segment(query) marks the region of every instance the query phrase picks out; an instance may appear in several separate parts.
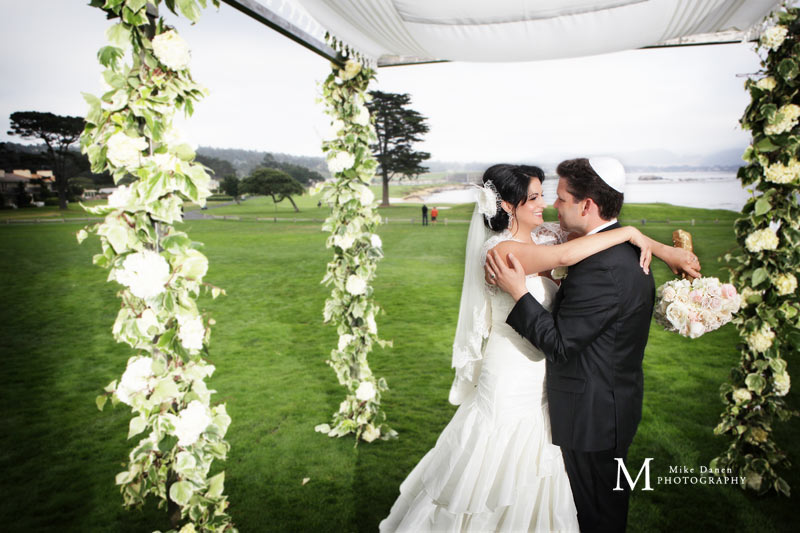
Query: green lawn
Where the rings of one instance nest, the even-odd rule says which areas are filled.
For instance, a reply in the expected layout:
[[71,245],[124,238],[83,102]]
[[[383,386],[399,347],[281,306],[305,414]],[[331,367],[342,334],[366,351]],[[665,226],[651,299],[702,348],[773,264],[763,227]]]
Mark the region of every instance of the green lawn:
[[[351,438],[333,440],[312,431],[315,424],[326,422],[344,395],[325,360],[336,341],[334,329],[322,324],[322,306],[328,290],[319,284],[330,256],[320,224],[203,220],[183,224],[193,239],[204,242],[211,265],[207,280],[228,289],[228,296],[200,301],[217,321],[211,340],[211,359],[218,369],[210,381],[216,400],[226,402],[233,421],[228,436],[232,451],[224,467],[232,514],[241,531],[374,531],[396,497],[399,483],[434,442],[455,409],[446,402],[451,379],[450,354],[457,316],[464,261],[465,223],[426,227],[391,223],[379,229],[386,250],[375,285],[377,301],[387,312],[377,320],[382,338],[394,340],[394,347],[371,354],[372,371],[388,380],[391,390],[384,395],[385,410],[400,439],[354,447]],[[142,510],[125,511],[113,480],[132,445],[125,440],[130,414],[124,405],[98,413],[93,400],[103,387],[122,373],[131,350],[113,341],[110,330],[119,305],[115,283],[106,283],[106,272],[90,264],[99,245],[95,237],[78,246],[73,236],[82,224],[0,225],[0,275],[4,280],[0,324],[3,370],[0,374],[0,403],[3,415],[0,520],[6,532],[137,532],[167,529],[164,512],[151,505]],[[646,387],[644,417],[628,461],[633,466],[650,456],[654,491],[633,493],[629,531],[794,531],[793,500],[774,496],[760,498],[732,487],[656,485],[656,477],[666,475],[669,466],[701,467],[727,444],[711,434],[722,406],[716,390],[738,358],[736,332],[730,325],[694,341],[684,339],[653,325],[645,360]],[[631,219],[661,216],[674,220],[727,218],[691,228],[705,275],[723,275],[717,258],[734,245],[731,223],[735,213],[631,205],[625,211]],[[800,435],[796,422],[776,426],[777,439],[797,463]],[[667,242],[675,224],[648,224],[643,228],[651,235]],[[472,206],[457,206],[447,211],[468,220]],[[786,475],[794,490],[800,490],[797,466]],[[658,284],[669,278],[665,266],[654,264]],[[797,409],[797,392],[787,399]]]

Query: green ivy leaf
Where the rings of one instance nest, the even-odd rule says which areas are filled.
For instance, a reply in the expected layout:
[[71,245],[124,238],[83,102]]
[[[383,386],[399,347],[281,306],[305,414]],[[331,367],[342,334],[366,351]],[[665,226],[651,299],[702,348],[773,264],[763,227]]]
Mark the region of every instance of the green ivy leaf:
[[764,137],[754,145],[755,149],[760,152],[766,152],[768,153],[776,150],[780,147],[773,143],[768,137]]
[[221,496],[224,489],[225,472],[221,472],[208,480],[209,487],[206,496],[209,498],[217,498]]
[[200,17],[200,13],[199,9],[194,0],[177,0],[177,5],[180,10],[187,18],[193,22],[197,22]]
[[145,418],[141,416],[136,417],[131,419],[129,424],[129,428],[128,439],[144,431],[147,426],[147,422]]
[[778,65],[777,70],[781,77],[788,81],[791,80],[797,76],[799,72],[797,63],[793,59],[789,58],[784,58]]
[[771,207],[772,207],[768,199],[764,197],[760,197],[756,202],[755,207],[755,214],[759,216],[765,214],[770,211]]
[[98,409],[98,410],[102,411],[108,399],[108,395],[98,395],[96,398],[96,405]]
[[187,505],[194,492],[192,484],[187,481],[180,481],[175,483],[170,487],[169,494],[170,498],[176,503],[183,507]]
[[769,276],[767,271],[764,267],[760,267],[753,272],[752,279],[752,284],[754,288],[767,280]]
[[115,46],[103,46],[98,52],[97,57],[99,62],[104,66],[108,68],[116,68],[118,60],[124,55],[124,51],[122,49]]
[[766,379],[759,374],[752,373],[747,375],[745,379],[745,383],[748,389],[760,395],[766,385]]

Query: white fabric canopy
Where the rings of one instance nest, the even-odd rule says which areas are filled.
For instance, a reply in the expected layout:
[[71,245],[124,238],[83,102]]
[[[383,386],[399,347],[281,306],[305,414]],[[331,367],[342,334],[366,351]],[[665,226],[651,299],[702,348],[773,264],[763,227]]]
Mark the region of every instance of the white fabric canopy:
[[773,0],[257,0],[316,38],[321,39],[326,31],[380,65],[441,60],[480,62],[527,61],[582,56],[667,44],[690,44],[749,39],[758,37],[764,17],[782,2]]

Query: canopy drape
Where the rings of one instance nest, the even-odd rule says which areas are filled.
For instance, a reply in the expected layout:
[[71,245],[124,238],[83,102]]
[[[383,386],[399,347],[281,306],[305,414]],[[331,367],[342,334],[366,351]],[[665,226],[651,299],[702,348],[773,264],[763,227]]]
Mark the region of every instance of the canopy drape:
[[385,65],[443,60],[478,62],[505,62],[542,60],[593,55],[651,46],[734,41],[758,38],[764,18],[782,2],[772,0],[425,0],[256,0],[321,41],[327,32],[363,55],[368,62]]

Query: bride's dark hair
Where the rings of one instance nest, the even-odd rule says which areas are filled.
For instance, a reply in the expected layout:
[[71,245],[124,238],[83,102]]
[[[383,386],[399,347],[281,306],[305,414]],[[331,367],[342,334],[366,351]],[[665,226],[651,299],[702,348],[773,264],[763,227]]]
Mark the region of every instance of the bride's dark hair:
[[[501,199],[516,207],[526,202],[528,197],[528,190],[531,179],[535,178],[543,183],[545,176],[541,168],[534,166],[524,165],[497,164],[488,168],[484,173],[482,180],[484,184],[491,180]],[[499,206],[496,215],[488,220],[484,217],[484,222],[488,228],[494,231],[501,231],[507,228],[509,223],[509,215]]]

